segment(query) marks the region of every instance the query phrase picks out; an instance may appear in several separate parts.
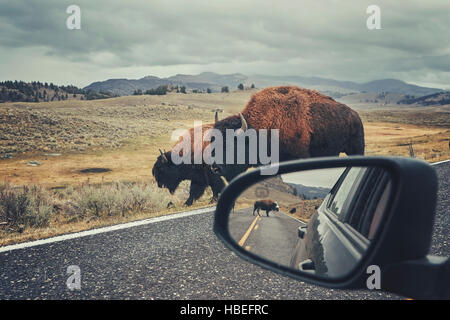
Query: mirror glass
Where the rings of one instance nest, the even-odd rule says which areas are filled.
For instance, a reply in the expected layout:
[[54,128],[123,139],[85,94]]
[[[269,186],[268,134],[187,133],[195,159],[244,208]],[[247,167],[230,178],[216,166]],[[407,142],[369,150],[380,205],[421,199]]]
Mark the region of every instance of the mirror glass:
[[299,271],[323,277],[336,278],[345,276],[355,268],[366,252],[389,206],[392,183],[389,172],[383,167],[342,167],[294,172],[271,177],[250,187],[237,198],[233,209],[229,215],[229,230],[233,239],[244,249],[264,258]]

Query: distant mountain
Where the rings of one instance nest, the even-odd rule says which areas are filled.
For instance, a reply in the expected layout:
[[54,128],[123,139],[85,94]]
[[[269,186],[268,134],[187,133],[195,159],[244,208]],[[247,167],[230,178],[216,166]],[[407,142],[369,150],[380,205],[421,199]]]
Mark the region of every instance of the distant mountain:
[[405,82],[399,80],[391,79],[384,79],[382,80],[377,80],[365,83],[360,86],[360,91],[373,92],[380,92],[399,93],[407,95],[411,95],[420,96],[427,95],[442,91],[441,89],[433,88],[422,87],[415,85],[409,84]]
[[401,100],[396,103],[400,104],[417,105],[421,106],[444,105],[450,105],[450,91],[446,91],[444,92],[440,92],[420,97],[417,98],[409,96],[406,96],[405,99]]
[[84,90],[107,91],[120,95],[130,95],[137,90],[141,90],[144,92],[147,90],[156,88],[163,85],[184,86],[189,90],[199,90],[205,92],[209,88],[213,92],[220,92],[222,87],[226,86],[233,90],[241,83],[245,83],[248,77],[241,74],[222,75],[210,72],[204,72],[197,75],[191,75],[179,74],[166,78],[160,78],[152,76],[148,76],[140,79],[111,79],[104,81],[95,82],[85,87]]
[[193,86],[200,85],[207,85],[211,87],[215,87],[220,88],[224,86],[227,86],[233,89],[238,87],[237,86],[241,83],[247,82],[248,77],[242,74],[237,73],[233,74],[224,75],[218,74],[211,72],[204,72],[197,75],[188,75],[178,74],[173,76],[166,79],[172,82],[177,83],[191,84]]
[[294,195],[300,196],[305,199],[323,199],[329,193],[331,189],[327,188],[306,186],[301,184],[288,183],[295,191]]
[[209,88],[214,92],[220,92],[221,87],[228,86],[231,90],[235,90],[240,83],[248,87],[254,84],[257,88],[261,88],[278,85],[296,85],[307,88],[314,89],[331,96],[337,98],[353,93],[369,92],[380,93],[396,93],[408,95],[421,96],[441,92],[441,89],[416,86],[399,80],[391,79],[385,79],[377,80],[365,83],[358,83],[350,81],[342,81],[317,77],[291,76],[279,76],[257,75],[248,76],[239,73],[223,75],[211,72],[204,72],[197,75],[191,75],[179,74],[166,78],[160,78],[152,76],[145,77],[141,79],[112,79],[93,83],[84,88],[85,90],[106,91],[121,95],[129,95],[139,89],[143,91],[155,88],[162,85],[185,86],[188,90],[196,90],[205,91]]
[[360,84],[360,83],[315,77],[289,76],[291,77],[265,76],[254,76],[254,83],[259,87],[263,84],[263,86],[271,85],[275,82],[280,85],[285,84],[294,84],[303,87],[314,89],[337,98],[338,98],[346,94],[355,93],[373,92],[374,93],[395,93],[421,96],[442,91],[442,89],[422,87],[410,84],[400,80],[392,79],[386,79],[376,80]]
[[336,100],[340,102],[348,105],[354,107],[358,107],[370,105],[374,106],[393,105],[397,104],[398,102],[406,98],[411,96],[399,93],[385,93],[365,92],[363,93],[354,93],[340,97],[336,97]]
[[106,92],[111,92],[118,95],[131,95],[134,91],[139,90],[143,91],[156,88],[162,85],[166,85],[170,84],[170,81],[156,77],[152,76],[148,76],[141,79],[136,80],[120,79],[111,79],[104,81],[95,82],[85,87],[84,90],[91,90],[99,92],[101,91]]

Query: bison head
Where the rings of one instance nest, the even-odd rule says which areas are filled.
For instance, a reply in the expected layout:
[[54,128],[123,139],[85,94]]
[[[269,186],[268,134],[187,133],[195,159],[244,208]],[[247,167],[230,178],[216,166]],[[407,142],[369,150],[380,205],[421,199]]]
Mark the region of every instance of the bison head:
[[279,206],[277,202],[274,202],[272,205],[272,210],[275,211],[279,211]]
[[182,176],[181,167],[174,164],[171,160],[171,152],[163,152],[159,149],[160,153],[152,169],[152,173],[157,183],[159,188],[167,188],[172,195],[183,180]]

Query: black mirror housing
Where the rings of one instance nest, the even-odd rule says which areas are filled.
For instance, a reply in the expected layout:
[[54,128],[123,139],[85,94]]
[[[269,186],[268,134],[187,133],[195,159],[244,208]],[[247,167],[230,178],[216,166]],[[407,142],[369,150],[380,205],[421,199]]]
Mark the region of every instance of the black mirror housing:
[[[264,167],[257,168],[235,178],[223,192],[218,202],[214,224],[214,231],[227,247],[244,259],[265,268],[299,280],[331,288],[350,289],[356,289],[367,288],[367,268],[371,265],[378,265],[381,270],[381,289],[413,297],[430,297],[429,293],[424,295],[414,291],[421,290],[416,286],[412,286],[408,289],[400,288],[398,281],[393,281],[393,272],[398,273],[399,267],[404,263],[412,265],[417,269],[417,265],[410,261],[420,261],[425,268],[429,262],[431,268],[439,269],[440,264],[426,258],[431,244],[431,239],[437,196],[437,177],[433,167],[423,161],[411,158],[393,157],[368,157],[356,156],[340,158],[318,158],[285,162],[279,164],[278,174],[284,174],[296,171],[353,166],[377,166],[385,168],[391,175],[393,185],[391,199],[391,206],[387,209],[386,216],[367,253],[355,269],[347,275],[337,279],[326,279],[318,277],[313,274],[309,275],[275,263],[247,251],[241,247],[232,239],[228,229],[228,215],[237,197],[250,186],[269,177],[261,174]],[[426,292],[431,292],[429,287]],[[405,279],[410,278],[405,275]]]

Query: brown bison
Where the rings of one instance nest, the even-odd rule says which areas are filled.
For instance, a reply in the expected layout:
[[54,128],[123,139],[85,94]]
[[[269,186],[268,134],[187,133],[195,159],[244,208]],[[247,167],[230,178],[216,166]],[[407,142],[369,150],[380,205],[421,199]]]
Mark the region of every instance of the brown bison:
[[[341,152],[350,155],[363,155],[365,146],[363,125],[359,116],[356,112],[345,105],[337,102],[331,98],[315,91],[292,86],[280,86],[267,88],[253,95],[240,115],[231,116],[216,123],[214,128],[221,130],[225,137],[225,131],[229,128],[236,129],[240,127],[245,128],[251,128],[257,131],[261,129],[279,129],[279,161],[284,161],[302,158],[330,156],[338,156]],[[252,166],[248,161],[243,165],[231,164],[221,161],[225,164],[215,164],[225,178],[229,181]],[[248,160],[248,150],[246,150],[246,159]],[[236,146],[233,154],[237,155]],[[225,149],[224,154],[230,151]],[[269,149],[270,139],[267,144]]]
[[[167,187],[172,194],[182,180],[191,180],[191,189],[189,198],[186,204],[190,204],[201,196],[208,185],[212,188],[215,199],[225,185],[219,176],[221,175],[229,181],[252,166],[264,164],[258,156],[256,163],[249,161],[250,156],[256,156],[247,148],[238,152],[236,140],[241,134],[245,135],[249,128],[256,130],[258,142],[260,140],[259,129],[279,129],[279,152],[277,159],[283,161],[301,158],[328,156],[337,156],[342,152],[348,155],[364,155],[364,132],[362,123],[357,113],[345,105],[315,91],[292,86],[280,86],[267,88],[253,95],[241,114],[231,116],[211,124],[201,126],[204,134],[207,129],[216,129],[222,133],[223,141],[222,158],[217,161],[217,156],[213,163],[203,158],[201,164],[174,163],[171,159],[171,152],[161,153],[153,167],[153,173],[160,187]],[[204,150],[210,146],[215,139],[196,141],[198,149]],[[194,128],[185,134],[191,138],[192,150],[194,150]],[[234,140],[229,142],[228,129],[235,130],[236,134],[230,138]],[[244,163],[238,164],[237,158],[238,154],[246,157]],[[270,137],[268,137],[266,150],[272,154]],[[226,155],[233,154],[231,161]]]
[[253,214],[254,216],[256,211],[257,212],[259,217],[260,215],[260,210],[262,210],[266,211],[266,214],[268,218],[269,216],[269,212],[272,211],[279,211],[279,207],[277,203],[275,201],[267,199],[268,200],[263,200],[255,201],[253,209]]
[[364,155],[364,132],[361,120],[357,112],[327,96],[323,95],[318,92],[293,86],[280,86],[267,88],[253,95],[242,113],[246,120],[249,127],[256,129],[280,129],[280,161],[291,159],[327,156],[336,156],[342,152],[348,155]]

